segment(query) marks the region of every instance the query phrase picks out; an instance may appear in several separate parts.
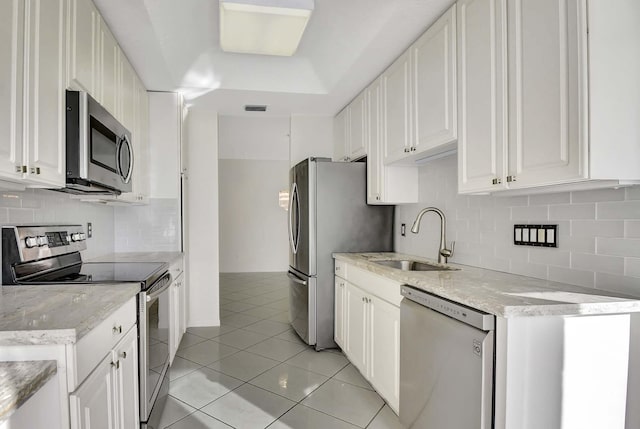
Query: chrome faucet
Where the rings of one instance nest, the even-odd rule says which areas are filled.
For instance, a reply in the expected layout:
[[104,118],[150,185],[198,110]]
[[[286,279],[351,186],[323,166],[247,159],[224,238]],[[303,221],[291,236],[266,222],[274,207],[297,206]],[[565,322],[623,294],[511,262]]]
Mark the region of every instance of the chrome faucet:
[[445,264],[447,263],[447,259],[453,255],[455,246],[455,240],[451,244],[451,249],[446,249],[446,218],[444,214],[440,209],[433,207],[428,207],[420,211],[412,225],[411,232],[415,234],[419,233],[420,223],[423,215],[428,212],[434,212],[439,216],[441,221],[440,224],[441,231],[440,242],[440,247],[438,257],[438,263]]

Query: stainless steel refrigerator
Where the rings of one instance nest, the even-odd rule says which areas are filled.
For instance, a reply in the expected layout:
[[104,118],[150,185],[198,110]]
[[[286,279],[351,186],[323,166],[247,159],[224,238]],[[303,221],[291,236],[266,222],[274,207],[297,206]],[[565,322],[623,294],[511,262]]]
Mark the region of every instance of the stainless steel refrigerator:
[[393,251],[393,206],[367,206],[366,201],[366,164],[334,162],[323,158],[310,158],[302,161],[290,170],[289,233],[289,316],[291,324],[298,334],[307,344],[314,345],[316,350],[337,347],[334,341],[334,271],[333,252]]

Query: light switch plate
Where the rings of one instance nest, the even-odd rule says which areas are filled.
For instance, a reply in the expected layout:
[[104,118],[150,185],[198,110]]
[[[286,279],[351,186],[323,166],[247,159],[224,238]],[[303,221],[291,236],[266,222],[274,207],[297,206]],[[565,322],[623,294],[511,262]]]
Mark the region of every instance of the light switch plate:
[[543,247],[558,247],[557,234],[558,225],[514,225],[514,245],[521,245]]

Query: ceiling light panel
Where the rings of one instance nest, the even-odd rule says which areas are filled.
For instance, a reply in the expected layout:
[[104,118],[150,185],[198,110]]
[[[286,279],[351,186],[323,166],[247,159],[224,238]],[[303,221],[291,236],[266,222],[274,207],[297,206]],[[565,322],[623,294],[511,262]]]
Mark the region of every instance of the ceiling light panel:
[[297,49],[312,12],[314,5],[313,0],[243,0],[220,0],[220,41],[222,49],[227,52],[284,56],[292,56]]

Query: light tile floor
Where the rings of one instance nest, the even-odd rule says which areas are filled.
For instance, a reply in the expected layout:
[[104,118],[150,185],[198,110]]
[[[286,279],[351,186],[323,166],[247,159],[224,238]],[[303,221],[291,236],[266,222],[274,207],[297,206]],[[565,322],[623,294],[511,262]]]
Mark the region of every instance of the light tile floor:
[[161,428],[182,429],[240,428],[253,429],[345,429],[352,428],[387,429],[402,429],[397,417],[339,350],[316,351],[302,342],[288,324],[288,285],[286,273],[225,273],[220,275],[221,326],[189,328],[184,336],[170,371],[171,386],[170,395],[162,417]]

